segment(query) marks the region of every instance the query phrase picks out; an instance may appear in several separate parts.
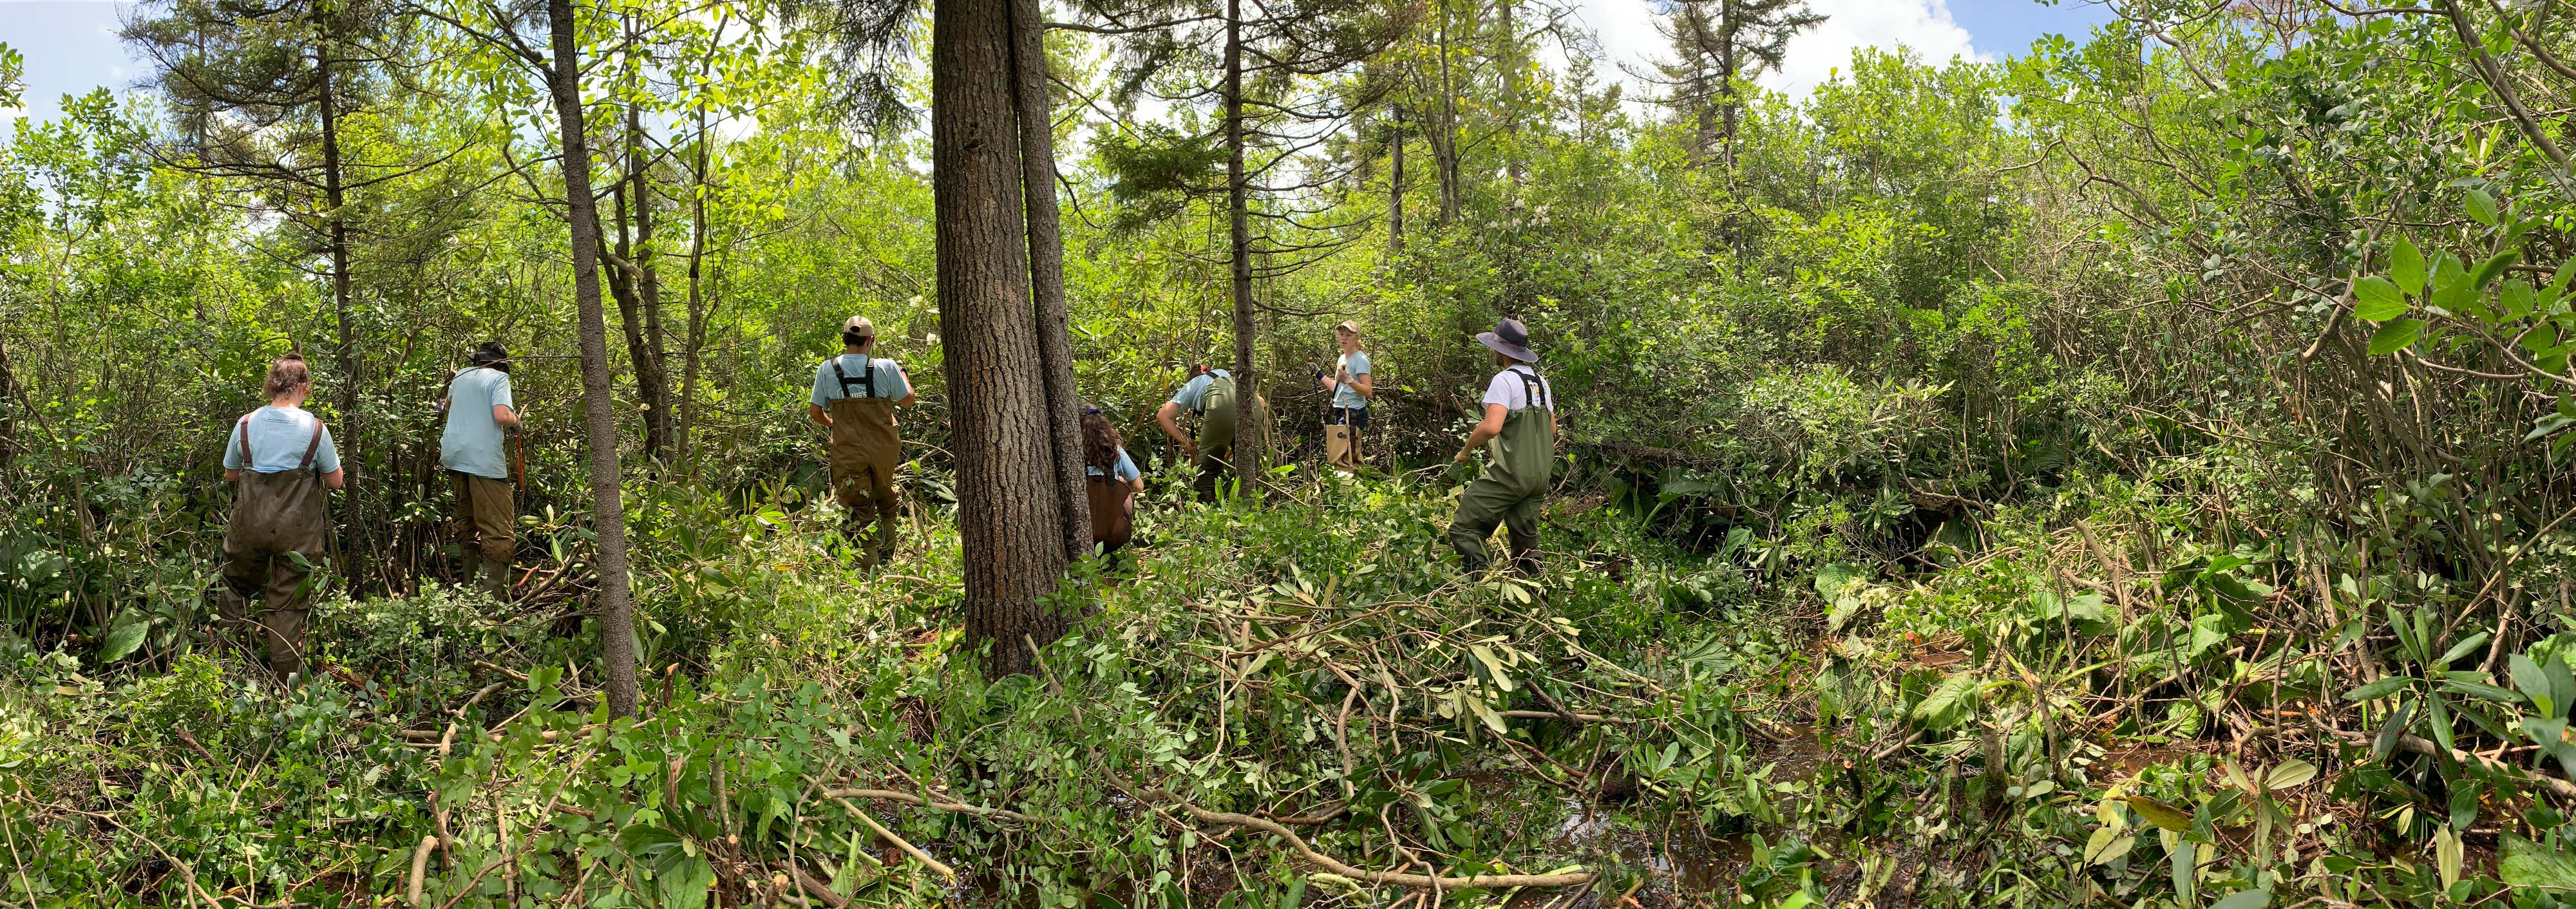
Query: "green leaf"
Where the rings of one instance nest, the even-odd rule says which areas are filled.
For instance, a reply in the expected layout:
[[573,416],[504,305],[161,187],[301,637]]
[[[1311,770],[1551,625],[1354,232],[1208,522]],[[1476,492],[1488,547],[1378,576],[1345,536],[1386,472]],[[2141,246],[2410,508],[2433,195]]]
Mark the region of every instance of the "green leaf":
[[2404,676],[2388,676],[2352,689],[2343,695],[2344,700],[2356,702],[2372,700],[2393,694],[2408,686],[2414,679]]
[[150,618],[140,618],[118,626],[110,633],[100,654],[100,662],[111,663],[122,659],[139,648],[151,626]]
[[2484,190],[2474,188],[2467,190],[2466,203],[2466,210],[2470,217],[2487,226],[2495,226],[2498,221],[2498,208],[2496,200]]
[[1935,731],[1950,729],[1964,722],[1974,714],[1980,681],[1973,673],[1962,672],[1946,678],[1913,709],[1911,716],[1926,728]]
[[2124,796],[2121,800],[2142,817],[2157,827],[2180,834],[2188,834],[2192,828],[2192,814],[2169,804],[2147,796]]
[[2237,892],[2219,900],[2211,905],[2211,909],[2263,909],[2271,903],[2272,895],[2268,889],[2255,888]]
[[2126,855],[2135,845],[2136,837],[2115,829],[2107,824],[2097,828],[2089,838],[2084,851],[2084,861],[2088,866],[2108,863]]
[[2491,638],[2491,632],[2479,632],[2455,644],[2435,661],[2436,668],[2443,668],[2463,657]]
[[2534,704],[2536,711],[2545,717],[2559,716],[2548,678],[2540,666],[2524,654],[2517,653],[2510,656],[2508,660],[2509,673],[2516,688]]
[[2170,856],[2172,877],[2176,892],[2182,904],[2188,906],[2196,902],[2194,892],[2199,851],[2199,844],[2186,839],[2173,844]]
[[2444,683],[2439,690],[2463,695],[2497,703],[2516,704],[2521,703],[2524,699],[2520,694],[2504,688],[2485,683],[2461,681],[2450,681]]
[[2400,237],[2390,255],[2391,277],[2396,285],[2409,295],[2422,295],[2425,277],[2425,259],[2421,251],[2408,238]]
[[2503,835],[2503,846],[2497,872],[2501,881],[2510,887],[2535,887],[2554,890],[2576,890],[2576,855],[2548,847],[2508,832]]
[[2389,720],[2385,722],[2374,740],[2372,752],[2375,759],[2385,761],[2413,719],[2417,702],[2411,699],[2403,702]]
[[2389,355],[2411,346],[2419,339],[2427,325],[2426,321],[2421,319],[2403,319],[2387,323],[2373,334],[2368,343],[2368,350],[2371,355]]
[[2315,778],[2320,773],[2316,765],[2301,759],[2292,759],[2272,768],[2264,778],[2264,788],[2268,791],[2276,791],[2297,787]]
[[2518,257],[2518,252],[2514,250],[2505,250],[2494,255],[2480,264],[2471,276],[2470,288],[2475,289],[2483,289],[2504,273]]
[[2384,322],[2404,314],[2408,308],[2407,300],[2397,284],[2385,277],[2371,276],[2360,279],[2354,286],[2354,312],[2357,317],[2372,322]]

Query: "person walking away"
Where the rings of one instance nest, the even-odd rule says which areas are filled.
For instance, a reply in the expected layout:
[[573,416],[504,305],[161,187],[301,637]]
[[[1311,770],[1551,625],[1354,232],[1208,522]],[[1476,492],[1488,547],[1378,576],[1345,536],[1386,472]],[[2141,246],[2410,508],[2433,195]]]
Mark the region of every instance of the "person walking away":
[[1487,447],[1487,463],[1483,473],[1463,490],[1458,509],[1446,537],[1471,572],[1481,572],[1491,563],[1485,543],[1498,524],[1506,525],[1514,569],[1526,576],[1538,572],[1537,533],[1542,504],[1551,479],[1555,453],[1555,400],[1548,382],[1537,370],[1537,356],[1529,349],[1527,331],[1519,320],[1506,318],[1491,332],[1480,333],[1475,338],[1491,350],[1500,372],[1490,381],[1483,399],[1483,418],[1470,432],[1454,461],[1463,465],[1479,445]]
[[496,602],[508,598],[509,574],[516,550],[513,491],[506,450],[506,432],[518,428],[521,418],[515,409],[506,349],[496,341],[486,342],[469,355],[469,366],[452,377],[439,407],[446,417],[440,444],[440,465],[448,473],[455,496],[451,533],[460,546],[464,577]]
[[[265,645],[270,669],[283,680],[305,674],[303,629],[314,585],[310,572],[326,555],[328,523],[327,490],[343,488],[345,476],[333,441],[322,421],[301,409],[313,389],[309,368],[300,355],[290,354],[272,363],[264,382],[269,404],[239,419],[226,441],[225,480],[236,484],[237,496],[223,539],[222,588],[218,595],[218,614],[224,626],[239,633],[256,623],[260,633],[251,636]],[[253,597],[263,600],[264,610],[255,622],[248,616]]]
[[1361,349],[1357,322],[1345,320],[1334,328],[1340,352],[1332,374],[1318,377],[1322,387],[1331,394],[1325,430],[1328,465],[1346,471],[1356,471],[1361,467],[1360,434],[1369,424],[1369,407],[1373,394],[1371,358]]
[[1125,448],[1121,436],[1112,423],[1097,407],[1084,409],[1081,422],[1092,535],[1103,558],[1111,556],[1132,539],[1135,505],[1144,485],[1141,473]]
[[[843,353],[818,364],[809,400],[808,417],[829,430],[828,462],[834,496],[845,511],[845,530],[861,548],[861,568],[872,567],[892,557],[896,546],[895,514],[898,503],[894,483],[901,447],[894,408],[914,406],[917,398],[900,366],[892,360],[872,357],[875,329],[869,319],[853,315],[842,326]],[[872,538],[865,532],[872,519],[876,528]]]
[[[1235,380],[1228,371],[1201,364],[1192,367],[1190,379],[1157,412],[1156,417],[1162,431],[1177,443],[1192,460],[1196,474],[1192,485],[1201,501],[1214,501],[1221,475],[1231,473],[1231,459],[1237,419]],[[1182,433],[1175,420],[1184,408],[1201,419],[1195,439]]]

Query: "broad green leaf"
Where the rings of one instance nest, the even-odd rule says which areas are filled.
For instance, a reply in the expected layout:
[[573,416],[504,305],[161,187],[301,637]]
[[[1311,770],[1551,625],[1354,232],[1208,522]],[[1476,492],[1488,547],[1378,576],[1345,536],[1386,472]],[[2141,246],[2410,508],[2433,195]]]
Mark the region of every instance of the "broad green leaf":
[[2499,880],[2511,887],[2534,887],[2553,890],[2576,890],[2576,855],[2546,846],[2508,832],[2503,835],[2503,844],[2498,869]]
[[2391,695],[2407,687],[2414,679],[2404,676],[2389,676],[2351,689],[2342,696],[2344,700],[2356,702],[2366,701]]
[[2372,752],[2375,759],[2385,761],[2412,720],[2418,702],[2410,699],[2402,702],[2390,719],[2385,722],[2374,740]]
[[2391,251],[2390,259],[2391,277],[2396,285],[2409,295],[2422,295],[2424,286],[2425,274],[2425,260],[2421,251],[2408,238],[2400,237]]
[[2537,308],[2537,295],[2529,282],[2518,278],[2504,282],[2499,293],[2499,301],[2505,316],[2512,319],[2525,319]]
[[2190,833],[2192,827],[2192,815],[2172,805],[2150,797],[2142,796],[2125,796],[2121,799],[2134,811],[2157,827],[2180,834]]
[[2470,286],[2473,290],[2482,290],[2503,274],[2520,255],[2512,249],[2497,253],[2481,263],[2471,275]]
[[2443,888],[2447,890],[2459,881],[2466,850],[2459,836],[2448,825],[2438,829],[2434,837],[2437,869]]
[[2088,866],[2108,863],[2125,855],[2134,847],[2136,838],[2105,824],[2098,827],[2088,839],[2084,853],[2084,861]]
[[2466,212],[2470,217],[2487,226],[2495,226],[2498,221],[2498,208],[2496,200],[2484,190],[2474,188],[2467,190],[2466,201]]
[[2171,845],[2170,857],[2172,879],[2178,897],[2183,905],[2192,905],[2196,902],[2195,896],[2196,871],[2198,863],[2199,843],[2177,837]]
[[2456,643],[2435,661],[2437,669],[2446,667],[2487,642],[2491,638],[2491,633],[2482,631]]
[[2264,909],[2271,903],[2272,895],[2268,889],[2255,888],[2237,892],[2219,900],[2211,905],[2210,909]]
[[2426,321],[2421,319],[2403,319],[2387,323],[2372,335],[2367,344],[2370,355],[2389,355],[2411,346],[2419,339],[2427,325]]
[[2405,296],[2400,290],[2398,285],[2387,278],[2372,276],[2360,279],[2354,286],[2354,312],[2357,317],[2372,322],[2383,322],[2404,314],[2408,308]]
[[2463,681],[2450,681],[2444,683],[2439,690],[2447,692],[2460,694],[2492,702],[2512,704],[2523,702],[2522,696],[2510,690],[2489,684]]
[[2292,759],[2272,768],[2265,776],[2264,787],[2270,791],[2279,791],[2297,787],[2315,778],[2319,772],[2316,766],[2302,759]]
[[1974,714],[1980,680],[1972,673],[1963,672],[1947,677],[1913,709],[1911,717],[1928,729],[1938,731],[1950,729],[1964,722]]
[[122,659],[139,648],[151,626],[149,618],[142,618],[118,626],[110,633],[100,654],[101,663],[111,663]]
[[2544,717],[2559,716],[2548,679],[2540,666],[2524,654],[2516,653],[2507,658],[2509,673],[2515,687],[2532,702],[2537,712]]

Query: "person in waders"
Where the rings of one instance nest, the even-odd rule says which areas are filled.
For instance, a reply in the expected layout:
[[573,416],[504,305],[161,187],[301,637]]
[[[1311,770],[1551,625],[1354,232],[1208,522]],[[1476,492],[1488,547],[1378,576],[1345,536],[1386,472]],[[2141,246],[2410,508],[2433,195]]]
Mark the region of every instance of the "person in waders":
[[[239,419],[225,441],[225,480],[236,484],[237,496],[223,539],[222,589],[218,593],[218,614],[225,627],[265,644],[270,669],[282,679],[305,674],[303,629],[314,584],[310,573],[326,556],[328,528],[327,490],[343,488],[345,477],[331,436],[319,419],[301,409],[313,389],[309,368],[300,355],[290,354],[271,365],[264,384],[269,404]],[[252,620],[250,600],[264,599],[264,612]]]
[[1324,424],[1328,462],[1331,467],[1345,471],[1357,471],[1361,468],[1360,434],[1369,424],[1369,406],[1373,396],[1372,365],[1368,354],[1361,349],[1357,322],[1347,320],[1334,327],[1340,355],[1331,374],[1318,376],[1319,384],[1332,395]]
[[[1237,420],[1235,381],[1228,371],[1201,364],[1192,367],[1190,378],[1155,415],[1162,431],[1181,446],[1184,453],[1192,459],[1196,474],[1192,485],[1201,501],[1214,501],[1222,476],[1231,473],[1231,459]],[[1201,419],[1195,438],[1184,434],[1177,425],[1177,416],[1185,409]]]
[[1111,556],[1131,540],[1136,501],[1144,486],[1141,473],[1124,447],[1122,438],[1111,421],[1096,408],[1086,408],[1080,418],[1092,533],[1102,558]]
[[[894,484],[901,448],[894,408],[913,406],[917,399],[902,369],[892,360],[872,357],[875,329],[868,319],[853,315],[842,327],[843,353],[818,364],[809,399],[808,417],[829,430],[828,462],[834,496],[845,511],[845,529],[861,548],[861,567],[872,567],[893,556],[896,543],[895,517],[898,503]],[[872,519],[876,528],[872,538],[865,532]]]
[[508,598],[510,568],[516,552],[513,488],[507,457],[506,433],[519,427],[520,417],[514,406],[507,351],[496,341],[484,343],[469,356],[469,366],[452,377],[438,409],[446,415],[440,443],[440,464],[449,477],[455,495],[450,531],[461,549],[462,575],[495,601]]
[[1537,372],[1537,356],[1529,349],[1527,331],[1520,321],[1506,318],[1491,332],[1477,334],[1476,339],[1492,351],[1500,371],[1489,383],[1483,399],[1483,418],[1471,431],[1454,461],[1463,465],[1479,445],[1487,447],[1487,467],[1463,491],[1447,537],[1471,573],[1484,571],[1491,562],[1485,543],[1499,523],[1507,528],[1513,568],[1525,576],[1538,572],[1537,531],[1543,500],[1550,484],[1555,454],[1555,400],[1546,379]]

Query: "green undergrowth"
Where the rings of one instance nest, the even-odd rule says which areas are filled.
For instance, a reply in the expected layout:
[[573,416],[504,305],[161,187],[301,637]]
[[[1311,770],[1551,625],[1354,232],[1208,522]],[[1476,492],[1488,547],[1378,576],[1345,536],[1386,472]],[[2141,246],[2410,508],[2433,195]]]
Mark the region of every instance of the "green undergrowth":
[[[641,720],[607,722],[595,695],[595,626],[566,604],[499,606],[453,590],[322,604],[312,634],[339,671],[286,692],[199,637],[142,667],[24,651],[0,691],[7,900],[18,905],[378,905],[403,898],[425,837],[424,905],[738,906],[795,892],[794,872],[860,906],[1388,906],[1412,892],[1319,870],[1267,831],[1192,817],[1189,808],[1285,820],[1314,850],[1360,869],[1446,875],[1590,873],[1573,905],[2119,905],[2552,904],[2534,875],[2566,874],[2561,818],[2524,775],[2414,753],[2374,739],[2396,686],[2346,696],[2357,643],[2417,633],[2412,611],[2466,595],[2420,579],[2371,576],[2366,555],[2335,556],[2182,477],[2226,474],[2181,463],[2166,476],[2083,481],[1981,514],[1970,546],[1936,543],[1907,565],[1790,559],[1796,570],[1751,571],[1743,554],[1693,555],[1645,532],[1640,516],[1571,496],[1548,514],[1546,574],[1527,580],[1461,578],[1439,537],[1453,493],[1439,483],[1335,480],[1285,491],[1263,509],[1147,503],[1136,557],[1077,577],[1061,599],[1086,615],[1031,675],[985,680],[959,637],[956,539],[938,514],[911,521],[905,560],[868,576],[792,493],[748,507],[679,490],[638,490],[640,644],[648,672]],[[2427,701],[2514,730],[2545,727],[2575,694],[2553,639],[2513,659],[2512,682],[2385,666]],[[1444,891],[1444,907],[1530,905],[1505,889]],[[2309,579],[2338,556],[2347,594],[2321,610]],[[884,790],[1013,815],[937,810],[834,790]],[[873,833],[872,820],[956,871],[945,877]],[[2467,630],[2398,650],[2456,649]]]

